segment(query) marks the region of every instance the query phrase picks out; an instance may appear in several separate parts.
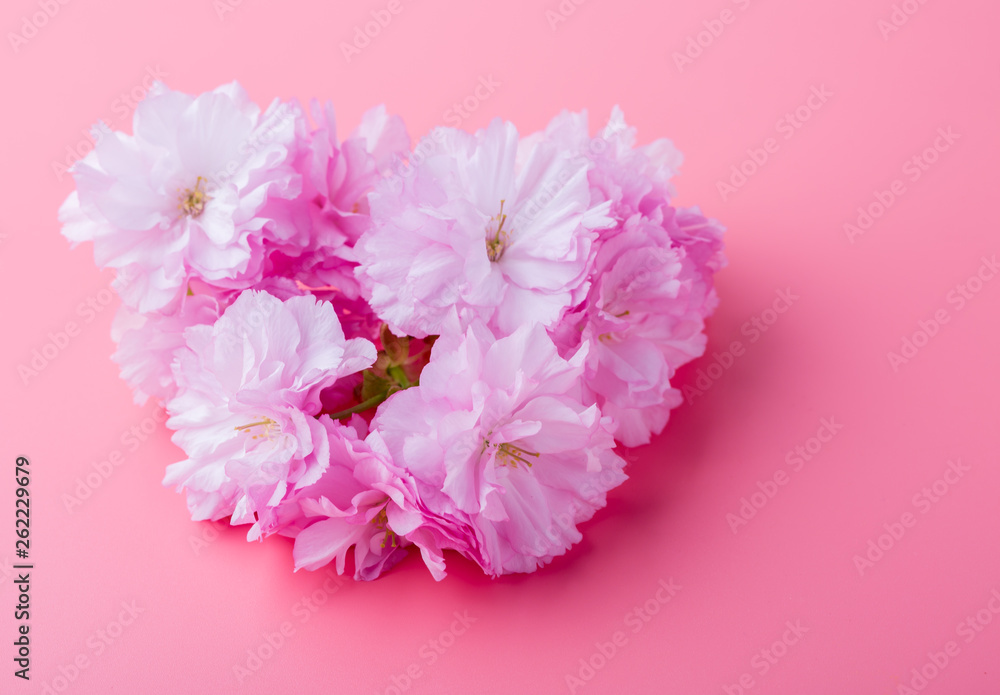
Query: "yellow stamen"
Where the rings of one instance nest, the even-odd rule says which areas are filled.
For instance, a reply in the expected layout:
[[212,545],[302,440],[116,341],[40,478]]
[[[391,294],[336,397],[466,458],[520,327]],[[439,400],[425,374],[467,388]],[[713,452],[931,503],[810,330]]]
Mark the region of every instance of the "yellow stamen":
[[[505,201],[501,199],[500,213],[491,219],[487,227],[487,234],[486,245],[488,257],[491,262],[496,262],[500,260],[506,248],[510,238],[510,231],[503,228],[507,215],[503,214],[503,209]],[[492,228],[496,222],[496,228],[495,233]],[[493,235],[491,239],[489,235]]]
[[388,541],[393,549],[397,547],[397,536],[392,530],[388,528],[388,520],[385,507],[383,507],[376,516],[372,519],[372,523],[380,530],[384,530],[385,534],[381,543],[381,548],[385,548]]
[[277,422],[270,418],[262,418],[261,420],[243,425],[234,427],[235,431],[250,431],[254,428],[261,427],[263,432],[252,435],[252,439],[271,439],[275,432],[280,430]]
[[496,459],[499,464],[517,468],[518,463],[522,463],[530,468],[534,464],[525,457],[529,457],[539,458],[540,454],[510,443],[502,443],[498,445],[491,444],[488,439],[484,439],[483,452],[490,446],[494,446],[497,450]]
[[206,192],[204,188],[207,180],[198,175],[194,188],[187,189],[181,193],[179,207],[183,215],[186,215],[196,219],[202,213],[207,203],[211,198]]

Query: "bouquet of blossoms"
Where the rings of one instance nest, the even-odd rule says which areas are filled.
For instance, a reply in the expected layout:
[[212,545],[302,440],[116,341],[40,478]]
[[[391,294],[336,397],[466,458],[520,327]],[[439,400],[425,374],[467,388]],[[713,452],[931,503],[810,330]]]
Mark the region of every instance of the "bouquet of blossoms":
[[670,205],[680,155],[666,139],[638,147],[618,108],[596,137],[590,136],[586,113],[561,113],[541,132],[522,138],[512,124],[498,119],[474,134],[438,127],[412,148],[401,119],[378,107],[367,112],[354,132],[340,141],[330,104],[276,101],[263,113],[235,82],[195,97],[156,84],[134,114],[133,135],[106,132],[72,170],[76,186],[59,211],[64,235],[72,242],[92,241],[97,265],[116,269],[114,287],[123,301],[113,325],[114,359],[140,404],[151,397],[164,402],[173,439],[188,457],[167,467],[164,483],[186,491],[191,517],[247,526],[250,541],[277,534],[294,538],[294,567],[316,569],[334,561],[342,574],[351,554],[355,579],[374,579],[416,547],[435,579],[445,576],[444,550],[455,550],[492,575],[534,571],[581,539],[577,526],[605,504],[606,493],[627,478],[615,445],[639,446],[661,431],[681,395],[670,383],[676,369],[705,351],[704,319],[717,304],[712,275],[724,265],[721,226],[698,211]]

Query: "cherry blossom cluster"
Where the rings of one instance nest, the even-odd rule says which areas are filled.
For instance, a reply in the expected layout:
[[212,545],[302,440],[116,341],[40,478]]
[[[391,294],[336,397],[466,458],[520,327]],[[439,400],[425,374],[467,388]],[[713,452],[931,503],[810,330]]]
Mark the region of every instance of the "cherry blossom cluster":
[[64,234],[72,243],[92,242],[97,266],[113,268],[121,305],[113,324],[114,359],[140,404],[152,398],[165,404],[174,441],[187,457],[167,467],[164,483],[184,491],[192,518],[246,525],[249,541],[277,534],[293,538],[294,568],[316,569],[335,561],[337,570],[368,581],[399,562],[413,545],[436,580],[445,576],[445,551],[456,551],[492,575],[535,571],[582,539],[578,526],[605,505],[607,492],[627,479],[617,445],[640,446],[662,430],[681,396],[671,382],[678,367],[704,353],[705,319],[717,305],[712,276],[725,264],[721,226],[695,209],[672,206],[672,184],[681,157],[667,139],[639,147],[620,110],[592,137],[585,113],[561,113],[543,131],[522,137],[512,124],[498,119],[477,133],[438,127],[413,147],[401,119],[377,106],[341,141],[330,104],[277,100],[263,112],[236,82],[195,97],[156,84],[134,113],[133,134],[106,133],[72,171],[76,187],[59,210]]

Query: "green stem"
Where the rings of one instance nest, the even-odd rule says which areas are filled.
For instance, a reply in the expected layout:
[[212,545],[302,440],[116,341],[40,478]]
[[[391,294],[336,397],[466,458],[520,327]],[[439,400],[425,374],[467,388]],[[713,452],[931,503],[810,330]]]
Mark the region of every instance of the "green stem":
[[402,367],[396,365],[386,368],[386,373],[391,377],[404,389],[409,388],[411,384]]
[[395,391],[391,390],[375,396],[355,406],[330,415],[331,419],[335,420],[339,420],[343,418],[356,413],[360,413],[375,407],[387,399],[390,394]]

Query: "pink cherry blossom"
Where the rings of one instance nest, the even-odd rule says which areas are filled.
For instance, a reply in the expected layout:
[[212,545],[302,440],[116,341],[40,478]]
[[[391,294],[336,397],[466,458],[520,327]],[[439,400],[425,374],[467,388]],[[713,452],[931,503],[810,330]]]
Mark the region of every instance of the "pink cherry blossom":
[[330,465],[317,482],[296,492],[287,504],[296,505],[300,513],[296,526],[303,525],[302,529],[285,535],[295,535],[294,557],[296,569],[317,569],[334,560],[337,572],[343,575],[348,554],[352,547],[356,579],[369,580],[375,578],[405,557],[410,546],[416,545],[434,578],[440,580],[445,576],[441,543],[450,543],[447,533],[432,515],[423,513],[412,479],[401,469],[394,465],[378,431],[361,440],[352,429],[323,418],[330,436],[331,457]]
[[670,182],[680,164],[680,156],[667,139],[636,147],[634,128],[628,127],[620,110],[615,108],[607,125],[595,137],[589,137],[586,114],[563,113],[549,124],[545,136],[595,163],[589,177],[593,198],[610,202],[615,224],[600,231],[588,300],[567,313],[550,332],[564,354],[569,354],[585,341],[591,344],[584,381],[605,414],[615,419],[615,437],[629,447],[645,444],[665,427],[671,409],[682,403],[681,393],[670,383],[679,367],[701,355],[705,349],[704,321],[718,303],[713,284],[714,274],[725,265],[721,225],[703,216],[697,208],[676,208],[671,205],[672,188]]
[[615,106],[607,123],[593,138],[589,134],[587,112],[563,112],[551,121],[543,136],[575,156],[593,163],[589,176],[592,194],[596,201],[609,201],[611,205],[610,214],[620,222],[637,213],[662,220],[663,209],[669,207],[673,191],[671,180],[677,173],[683,158],[670,140],[664,138],[642,146],[636,146],[636,130],[625,122],[623,111]]
[[543,131],[524,136],[500,118],[475,134],[437,127],[412,150],[403,121],[380,106],[365,113],[356,129],[341,139],[331,104],[274,101],[263,113],[234,82],[196,97],[155,85],[135,112],[132,135],[100,131],[94,150],[72,168],[76,189],[59,208],[63,234],[74,244],[91,241],[98,266],[115,268],[114,288],[124,301],[114,322],[115,360],[140,405],[151,397],[165,402],[174,440],[187,457],[167,468],[164,483],[185,491],[191,516],[246,525],[248,541],[279,535],[294,539],[295,570],[326,567],[369,581],[417,551],[435,579],[445,577],[445,550],[460,553],[491,575],[535,571],[582,539],[578,526],[592,517],[626,476],[615,446],[648,444],[682,400],[676,371],[706,351],[705,321],[718,304],[713,277],[725,264],[722,226],[695,208],[675,207],[673,182],[682,158],[668,139],[641,145],[618,107],[595,135],[590,133],[586,112],[558,114]]
[[540,323],[520,327],[508,336],[496,339],[489,329],[477,321],[462,334],[439,337],[417,387],[397,393],[380,407],[371,427],[381,433],[395,462],[416,479],[419,495],[428,509],[465,529],[463,547],[457,549],[478,562],[487,573],[530,572],[561,554],[581,538],[577,525],[605,505],[605,493],[625,480],[623,460],[615,453],[610,420],[602,416],[596,405],[585,405],[580,399],[580,383],[587,351],[581,348],[571,360],[562,359]]
[[591,344],[585,383],[596,395],[603,412],[612,417],[616,424],[615,437],[629,447],[648,443],[651,434],[660,432],[666,424],[669,411],[680,403],[680,394],[670,383],[678,367],[701,355],[705,348],[704,317],[714,305],[708,301],[694,264],[683,247],[672,247],[668,234],[662,227],[636,214],[627,221],[619,234],[604,243],[598,252],[595,280],[582,321],[578,326],[580,337]]
[[178,392],[167,404],[174,441],[187,453],[187,459],[168,467],[164,483],[188,490],[188,505],[195,519],[216,519],[232,514],[234,524],[254,522],[254,513],[277,505],[290,488],[301,488],[318,480],[329,463],[329,444],[326,429],[318,419],[321,391],[339,379],[369,367],[376,357],[374,344],[361,338],[346,340],[333,307],[310,296],[293,297],[283,302],[267,293],[245,291],[213,325],[194,326],[185,332],[185,347],[177,351],[173,369]]
[[592,205],[587,182],[588,160],[574,159],[544,138],[519,154],[517,129],[497,119],[486,129],[471,135],[454,129],[440,129],[429,137],[436,143],[407,176],[389,177],[370,196],[372,225],[355,246],[361,266],[357,275],[374,310],[396,333],[422,337],[462,329],[478,318],[505,335],[524,323],[554,324],[565,310],[585,296],[592,244],[600,227],[611,224],[605,214],[609,206]]
[[272,240],[267,246],[268,255],[264,271],[265,278],[290,278],[310,288],[331,288],[351,302],[361,296],[354,270],[358,265],[353,245],[370,225],[368,194],[396,160],[405,157],[409,150],[409,138],[401,118],[388,115],[384,106],[375,107],[364,114],[358,127],[342,142],[338,141],[333,106],[328,102],[321,106],[315,99],[311,104],[312,118],[316,126],[301,142],[295,167],[303,176],[303,190],[301,198],[285,204],[287,218],[294,222],[284,227],[296,233],[289,238]]
[[[296,132],[302,111],[297,105],[275,101],[264,114],[235,82],[196,97],[170,90],[157,82],[134,113],[134,135],[111,132],[100,137],[93,150],[72,168],[77,187],[60,209],[64,235],[73,242],[93,241],[96,265],[129,271],[116,282],[125,303],[139,312],[175,309],[192,276],[219,288],[238,289],[249,287],[260,278],[264,257],[263,240],[270,235],[285,236],[291,233],[267,212],[270,201],[296,198],[302,190],[301,178],[292,166],[297,147]],[[122,278],[142,274],[143,283],[127,283]]]

